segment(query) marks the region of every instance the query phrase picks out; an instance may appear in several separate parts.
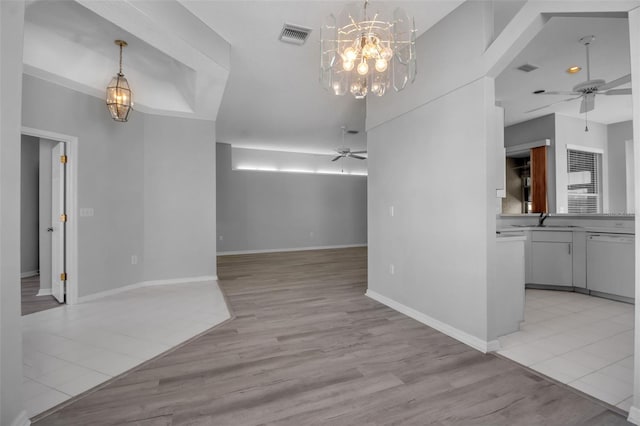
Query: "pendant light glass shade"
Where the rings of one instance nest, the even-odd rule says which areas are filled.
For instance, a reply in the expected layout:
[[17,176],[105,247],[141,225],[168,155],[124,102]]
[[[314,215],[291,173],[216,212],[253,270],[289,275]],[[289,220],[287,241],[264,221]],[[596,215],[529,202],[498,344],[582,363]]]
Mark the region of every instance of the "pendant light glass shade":
[[115,43],[120,46],[120,69],[118,74],[113,77],[106,90],[106,102],[110,113],[113,120],[121,122],[126,122],[133,106],[132,92],[130,89],[129,84],[122,71],[122,48],[128,44],[124,41],[120,40],[116,40]]
[[395,9],[390,19],[384,19],[382,12],[369,10],[367,0],[362,7],[356,4],[348,4],[337,17],[329,14],[321,28],[321,54],[320,81],[324,88],[337,95],[344,95],[349,92],[357,99],[363,99],[368,93],[382,97],[390,86],[397,91],[404,89],[408,83],[413,83],[416,75],[415,26],[413,20],[400,8]]

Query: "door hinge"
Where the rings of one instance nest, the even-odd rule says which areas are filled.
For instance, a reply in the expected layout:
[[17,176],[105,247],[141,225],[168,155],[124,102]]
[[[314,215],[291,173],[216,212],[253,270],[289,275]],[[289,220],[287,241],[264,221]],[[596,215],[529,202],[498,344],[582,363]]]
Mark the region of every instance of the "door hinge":
[[63,272],[63,273],[60,274],[60,280],[63,281],[67,281],[67,274]]
[[67,222],[67,215],[65,214],[61,214],[60,217],[60,222]]
[[66,155],[62,155],[61,157],[60,155],[60,161],[62,164],[66,164],[68,160],[68,157]]

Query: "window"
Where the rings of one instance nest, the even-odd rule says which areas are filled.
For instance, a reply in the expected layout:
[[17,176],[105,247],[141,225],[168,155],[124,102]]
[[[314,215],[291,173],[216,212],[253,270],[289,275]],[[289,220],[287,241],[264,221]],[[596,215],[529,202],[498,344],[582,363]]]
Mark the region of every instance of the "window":
[[568,213],[580,214],[585,213],[602,213],[602,154],[598,153],[571,149],[567,149],[567,161],[568,183],[567,191],[568,195]]

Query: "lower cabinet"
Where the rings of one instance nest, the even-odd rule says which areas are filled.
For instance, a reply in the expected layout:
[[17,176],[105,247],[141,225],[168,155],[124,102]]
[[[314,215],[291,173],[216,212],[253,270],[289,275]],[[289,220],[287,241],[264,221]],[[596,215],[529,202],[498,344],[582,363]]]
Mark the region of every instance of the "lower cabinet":
[[531,274],[531,283],[544,285],[573,286],[573,273],[572,236],[571,232],[534,231],[532,234],[531,251],[531,259],[532,263]]

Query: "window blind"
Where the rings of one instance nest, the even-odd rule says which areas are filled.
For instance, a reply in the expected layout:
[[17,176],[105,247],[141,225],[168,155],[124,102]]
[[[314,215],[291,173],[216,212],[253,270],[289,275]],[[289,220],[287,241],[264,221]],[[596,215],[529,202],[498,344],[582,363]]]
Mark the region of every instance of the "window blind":
[[602,191],[601,187],[602,183],[601,167],[602,155],[599,153],[568,149],[567,152],[567,161],[568,183],[567,191],[568,195],[568,213],[580,214],[585,213],[602,213]]

